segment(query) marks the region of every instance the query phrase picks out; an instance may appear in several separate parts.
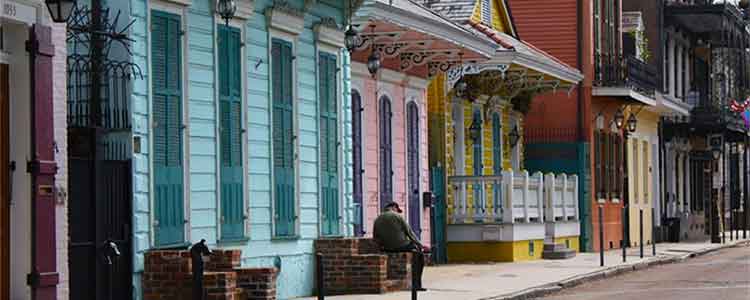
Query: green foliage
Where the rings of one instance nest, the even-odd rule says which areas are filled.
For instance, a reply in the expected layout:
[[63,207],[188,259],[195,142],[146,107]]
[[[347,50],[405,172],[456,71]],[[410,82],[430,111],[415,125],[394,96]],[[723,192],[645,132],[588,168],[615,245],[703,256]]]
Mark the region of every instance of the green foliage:
[[636,42],[636,46],[640,54],[638,58],[644,62],[648,63],[652,56],[652,54],[649,48],[649,41],[645,31],[641,30],[637,31],[633,31],[628,33]]

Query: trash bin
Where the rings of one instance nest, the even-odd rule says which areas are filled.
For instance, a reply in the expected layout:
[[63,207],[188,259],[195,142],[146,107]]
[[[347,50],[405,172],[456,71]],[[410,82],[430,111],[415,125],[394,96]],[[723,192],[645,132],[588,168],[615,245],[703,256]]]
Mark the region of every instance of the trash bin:
[[680,218],[667,218],[667,238],[668,242],[674,243],[678,243],[680,239]]

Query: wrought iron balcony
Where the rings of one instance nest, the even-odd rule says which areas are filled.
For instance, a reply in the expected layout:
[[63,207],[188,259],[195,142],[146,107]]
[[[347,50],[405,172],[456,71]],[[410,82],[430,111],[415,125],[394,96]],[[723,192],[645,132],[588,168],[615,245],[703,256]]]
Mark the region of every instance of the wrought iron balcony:
[[750,12],[746,9],[740,8],[734,1],[726,0],[673,0],[665,2],[665,14],[667,22],[675,22],[695,33],[702,33],[717,32],[725,30],[725,25],[734,23],[740,27],[744,27],[750,17]]
[[622,57],[624,56],[598,55],[594,56],[596,62],[595,67],[596,77],[593,85],[604,87],[618,87],[629,88],[639,93],[649,96],[654,96],[656,89],[657,78],[656,75],[656,68],[632,56]]

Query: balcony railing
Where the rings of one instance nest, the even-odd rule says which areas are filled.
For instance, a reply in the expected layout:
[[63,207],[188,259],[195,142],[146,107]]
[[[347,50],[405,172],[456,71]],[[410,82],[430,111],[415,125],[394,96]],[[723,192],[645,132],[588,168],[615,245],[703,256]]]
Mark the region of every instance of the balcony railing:
[[452,210],[449,218],[453,224],[477,223],[490,224],[508,223],[553,222],[571,220],[578,220],[578,179],[576,175],[571,176],[550,174],[543,176],[541,172],[530,175],[526,170],[519,174],[512,171],[504,171],[500,176],[453,176],[448,178],[449,191],[453,193]]
[[603,87],[623,87],[632,89],[639,93],[649,96],[655,95],[657,81],[656,72],[656,68],[632,56],[625,57],[618,55],[614,56],[610,55],[599,55],[597,54],[595,58],[598,63],[595,85]]

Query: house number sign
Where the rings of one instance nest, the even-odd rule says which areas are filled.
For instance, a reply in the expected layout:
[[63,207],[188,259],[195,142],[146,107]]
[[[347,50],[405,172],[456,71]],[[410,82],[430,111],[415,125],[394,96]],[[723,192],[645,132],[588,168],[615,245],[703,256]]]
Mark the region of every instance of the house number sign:
[[24,23],[29,24],[34,24],[36,20],[36,15],[37,11],[36,7],[19,3],[12,2],[6,1],[0,1],[0,16],[3,18],[13,20]]

